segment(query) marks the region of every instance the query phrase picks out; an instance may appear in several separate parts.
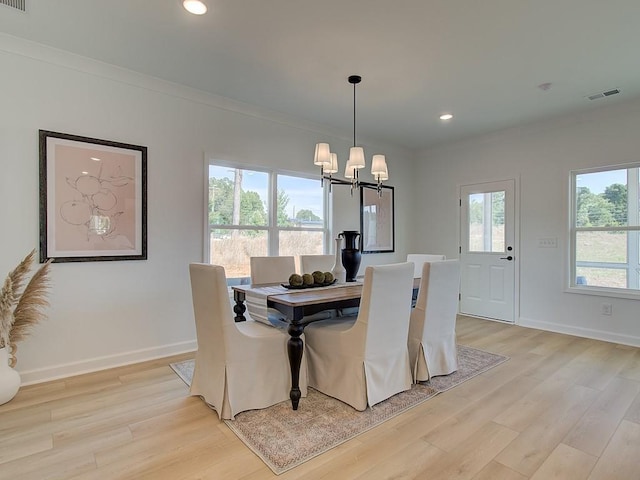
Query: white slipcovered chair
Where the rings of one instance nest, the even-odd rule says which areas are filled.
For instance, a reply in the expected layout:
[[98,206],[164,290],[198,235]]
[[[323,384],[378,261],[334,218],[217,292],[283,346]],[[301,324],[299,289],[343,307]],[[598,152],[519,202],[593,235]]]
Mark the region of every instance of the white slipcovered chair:
[[290,275],[295,273],[295,260],[293,256],[254,256],[250,258],[250,276],[252,285],[267,284],[272,284],[287,283]]
[[412,381],[407,345],[410,313],[410,305],[413,282],[413,266],[409,263],[366,267],[359,313],[357,317],[345,317],[308,324],[305,330],[306,350],[309,373],[309,385],[326,394],[342,401],[361,411],[411,387]]
[[[266,285],[271,284],[287,284],[291,274],[295,273],[295,260],[293,256],[262,256],[260,257],[250,257],[251,281],[252,286]],[[282,329],[287,329],[289,324],[284,315],[276,309],[267,307],[264,298],[255,298],[248,293],[246,296],[245,303],[250,317],[254,320],[260,322]],[[313,315],[307,318],[320,319],[330,318],[335,315],[334,311],[327,310]]]
[[[197,263],[191,263],[189,267],[198,345],[195,361],[195,368],[189,394],[202,397],[206,403],[216,410],[221,419],[232,419],[241,411],[264,408],[289,399],[291,377],[287,352],[288,335],[278,330],[256,322],[243,322],[235,323],[229,302],[225,272],[222,266]],[[303,398],[307,393],[307,373],[306,360],[304,357],[300,370],[300,388]]]
[[335,255],[299,255],[299,274],[308,273],[312,273],[315,271],[327,272],[332,270],[335,260]]
[[[414,278],[421,278],[422,274],[422,267],[425,262],[432,262],[445,260],[445,255],[433,254],[407,254],[407,262],[412,262],[414,265]],[[417,293],[414,293],[414,296],[412,296],[412,307],[414,307],[416,303],[417,299]]]
[[448,375],[458,369],[455,327],[459,296],[460,270],[459,259],[442,261],[424,263],[416,306],[412,311],[408,341],[408,347],[412,368],[414,382],[427,381],[431,376]]
[[430,262],[441,261],[446,259],[445,255],[435,254],[407,254],[407,262],[411,262],[414,263],[414,278],[421,278],[422,272],[422,267],[425,262]]
[[[250,258],[250,276],[252,285],[275,284],[288,283],[289,276],[295,272],[295,260],[293,256],[255,256]],[[245,301],[249,315],[254,320],[282,329],[286,329],[288,325],[283,314],[277,310],[272,308],[267,308],[262,299],[255,299],[248,295]]]

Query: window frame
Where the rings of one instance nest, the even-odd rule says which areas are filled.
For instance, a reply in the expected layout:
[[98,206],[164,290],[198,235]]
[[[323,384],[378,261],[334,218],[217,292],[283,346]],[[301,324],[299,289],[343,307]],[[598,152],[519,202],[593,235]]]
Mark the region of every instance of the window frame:
[[[627,285],[629,285],[631,271],[635,268],[640,268],[640,249],[638,244],[640,235],[640,218],[638,214],[638,200],[640,196],[639,178],[640,174],[640,162],[633,163],[580,169],[570,171],[569,186],[570,211],[569,216],[569,243],[567,292],[621,298],[640,299],[640,289],[628,287],[624,288],[577,284],[577,267],[586,267],[620,269],[627,270]],[[577,179],[578,175],[613,171],[615,170],[627,170],[627,185],[628,213],[626,226],[618,225],[603,227],[577,227]],[[577,261],[577,240],[579,232],[639,232],[635,239],[627,237],[627,263],[606,262]],[[632,199],[637,199],[633,203]],[[635,225],[630,224],[635,221]]]
[[[331,197],[328,193],[327,182],[323,183],[322,189],[323,215],[324,222],[322,228],[300,227],[291,226],[285,227],[277,226],[277,203],[278,189],[277,180],[279,175],[320,181],[320,175],[275,168],[258,166],[206,157],[204,163],[203,222],[204,226],[203,237],[203,263],[211,263],[210,239],[211,229],[226,230],[242,230],[265,231],[267,236],[267,256],[279,256],[279,233],[283,231],[300,231],[321,232],[323,240],[323,254],[330,252],[332,235]],[[267,174],[267,200],[268,218],[266,226],[248,225],[210,225],[209,220],[209,166],[238,169],[259,172]]]

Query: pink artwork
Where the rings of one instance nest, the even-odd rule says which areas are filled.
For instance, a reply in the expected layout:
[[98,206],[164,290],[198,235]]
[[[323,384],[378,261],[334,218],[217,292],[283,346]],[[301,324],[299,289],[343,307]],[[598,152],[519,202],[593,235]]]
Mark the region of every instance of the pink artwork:
[[361,223],[362,249],[363,253],[374,253],[393,252],[395,248],[394,245],[394,191],[393,187],[387,186],[381,186],[379,191],[376,187],[371,187],[363,186],[361,189]]
[[142,147],[51,132],[40,131],[41,173],[41,261],[52,258],[56,261],[123,260],[146,259],[146,147]]

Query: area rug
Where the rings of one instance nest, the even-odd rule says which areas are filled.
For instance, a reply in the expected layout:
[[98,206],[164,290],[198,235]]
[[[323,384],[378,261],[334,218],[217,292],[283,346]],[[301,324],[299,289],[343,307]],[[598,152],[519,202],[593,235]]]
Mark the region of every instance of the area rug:
[[[293,412],[289,400],[265,409],[242,412],[233,420],[225,420],[226,425],[277,475],[290,469],[345,442],[447,390],[506,361],[507,357],[458,344],[458,371],[448,376],[434,377],[429,381],[413,386],[411,390],[396,395],[362,412],[357,411],[347,404],[309,388],[307,397],[301,399],[298,410]],[[194,361],[189,360],[169,365],[188,386],[193,375]]]

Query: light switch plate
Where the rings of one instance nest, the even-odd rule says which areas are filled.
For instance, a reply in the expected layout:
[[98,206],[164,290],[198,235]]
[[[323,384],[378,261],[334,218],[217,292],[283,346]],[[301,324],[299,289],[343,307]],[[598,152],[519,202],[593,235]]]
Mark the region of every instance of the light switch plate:
[[541,248],[557,248],[557,238],[555,237],[546,237],[542,238],[538,238],[538,247]]

